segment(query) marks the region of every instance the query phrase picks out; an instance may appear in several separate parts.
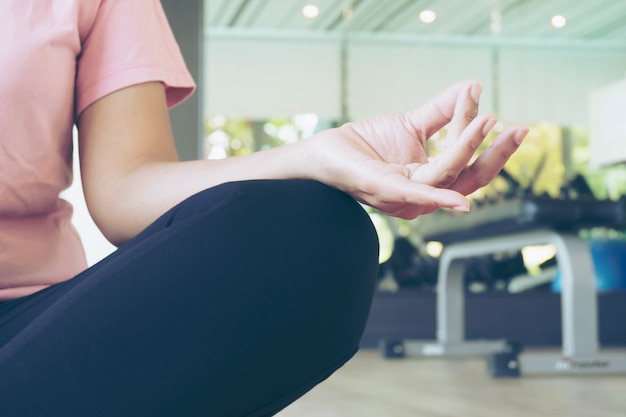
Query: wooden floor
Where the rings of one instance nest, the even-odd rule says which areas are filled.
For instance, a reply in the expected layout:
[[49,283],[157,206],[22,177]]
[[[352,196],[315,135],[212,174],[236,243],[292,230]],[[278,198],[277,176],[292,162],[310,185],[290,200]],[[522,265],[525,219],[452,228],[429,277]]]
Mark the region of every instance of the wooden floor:
[[382,358],[378,352],[370,350],[360,352],[345,366],[302,398],[277,415],[281,417],[410,417],[538,417],[626,417],[626,376],[596,377],[544,377],[530,376],[513,379],[494,379],[488,375],[484,360],[474,359],[409,359],[391,360]]

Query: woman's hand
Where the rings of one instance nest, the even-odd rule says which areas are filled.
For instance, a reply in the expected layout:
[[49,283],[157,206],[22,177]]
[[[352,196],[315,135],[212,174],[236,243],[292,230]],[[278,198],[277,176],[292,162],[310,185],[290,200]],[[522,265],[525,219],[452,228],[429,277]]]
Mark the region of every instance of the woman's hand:
[[[478,82],[467,81],[453,85],[416,110],[405,114],[383,116],[353,123],[322,133],[315,139],[317,147],[316,169],[320,172],[313,173],[313,177],[347,192],[360,201],[393,216],[409,219],[443,208],[469,211],[469,203],[465,197],[492,180],[519,146],[529,130],[519,125],[510,127],[501,133],[489,148],[473,161],[476,150],[497,122],[493,115],[477,115],[481,86]],[[426,151],[426,142],[433,134],[449,124],[445,149],[433,158],[429,158]]]

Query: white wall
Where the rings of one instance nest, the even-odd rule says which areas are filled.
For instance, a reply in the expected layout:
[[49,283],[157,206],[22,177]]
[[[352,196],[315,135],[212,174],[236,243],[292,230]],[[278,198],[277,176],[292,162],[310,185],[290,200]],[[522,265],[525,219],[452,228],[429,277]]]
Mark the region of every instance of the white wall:
[[205,108],[208,114],[223,114],[233,117],[242,117],[254,119],[264,119],[277,116],[288,116],[301,113],[315,113],[323,119],[337,119],[340,113],[340,75],[338,71],[340,60],[340,49],[338,43],[327,41],[316,42],[257,40],[224,40],[207,43],[207,70]]
[[626,163],[626,76],[618,82],[599,88],[592,93],[590,111],[591,115],[590,126],[590,135],[591,165],[596,166]]
[[[360,118],[375,114],[404,111],[418,105],[449,84],[467,78],[478,79],[483,83],[484,89],[481,112],[497,111],[502,121],[527,123],[550,122],[567,125],[588,123],[588,97],[594,89],[622,78],[626,72],[626,53],[623,49],[593,48],[586,46],[559,47],[555,46],[499,46],[499,56],[493,55],[493,46],[467,45],[433,45],[353,40],[349,43],[347,73],[347,101],[349,118]],[[325,118],[340,119],[341,107],[340,49],[338,40],[301,40],[257,39],[253,40],[216,38],[208,39],[207,114],[224,114],[235,117],[259,118],[303,112],[315,112]]]
[[447,46],[436,48],[418,45],[354,42],[349,46],[348,63],[348,106],[350,119],[355,119],[392,112],[403,112],[418,106],[449,85],[464,79],[477,79],[483,83],[483,94],[481,102],[481,111],[488,112],[493,111],[491,50],[485,47],[477,47],[470,49],[458,46]]
[[508,121],[533,122],[546,121],[566,125],[589,124],[589,106],[590,94],[599,87],[624,77],[626,73],[626,51],[615,51],[584,49],[580,50],[539,49],[517,48],[502,51],[500,68],[501,118]]

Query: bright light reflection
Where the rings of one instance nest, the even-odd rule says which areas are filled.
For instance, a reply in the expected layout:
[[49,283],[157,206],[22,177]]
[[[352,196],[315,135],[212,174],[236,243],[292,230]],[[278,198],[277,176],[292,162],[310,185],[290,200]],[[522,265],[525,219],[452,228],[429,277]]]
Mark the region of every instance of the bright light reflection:
[[228,145],[230,139],[227,133],[222,130],[216,130],[208,136],[208,141],[211,145],[215,145],[223,147],[229,146]]
[[237,139],[233,139],[230,143],[230,148],[234,150],[238,150],[242,148],[243,144],[241,140]]
[[284,125],[278,129],[277,135],[283,142],[288,144],[296,142],[298,139],[298,133],[295,127],[291,125]]
[[407,224],[402,224],[398,226],[398,228],[397,232],[399,236],[405,237],[409,237],[411,233],[411,229],[409,225]]
[[301,133],[302,140],[311,136],[315,133],[319,120],[318,115],[311,113],[307,113],[303,114],[300,114],[293,117],[293,121],[297,128]]
[[434,258],[439,258],[443,250],[443,244],[440,242],[435,241],[431,241],[426,244],[426,251],[428,255]]
[[207,159],[214,160],[219,159],[223,159],[227,158],[228,155],[226,149],[222,147],[218,146],[212,146],[208,156],[207,155]]
[[210,150],[207,156],[207,159],[225,159],[228,155],[227,150],[229,146],[230,139],[227,133],[221,130],[217,130],[212,133],[208,136],[207,141],[210,146]]
[[222,115],[217,115],[209,119],[209,124],[211,128],[218,129],[223,127],[226,123],[226,117]]
[[369,215],[376,230],[378,235],[379,241],[379,263],[382,263],[388,260],[391,256],[393,250],[394,240],[394,236],[389,227],[387,222],[383,216],[377,213],[370,213]]
[[422,23],[428,24],[433,23],[436,19],[436,14],[434,11],[430,10],[425,10],[421,12],[420,11],[419,18]]
[[529,246],[525,247],[521,250],[524,262],[527,269],[531,274],[537,274],[540,270],[540,265],[550,259],[554,257],[556,253],[556,248],[552,245],[538,245],[536,246]]
[[266,122],[263,127],[264,132],[270,136],[276,136],[278,132],[278,130],[277,126],[272,123],[268,122]]
[[316,18],[319,14],[319,9],[317,6],[309,4],[309,5],[304,6],[303,10],[302,8],[302,14],[307,18],[311,18],[309,19]]
[[567,18],[562,15],[556,15],[551,18],[551,23],[554,28],[560,29],[566,26],[567,22]]

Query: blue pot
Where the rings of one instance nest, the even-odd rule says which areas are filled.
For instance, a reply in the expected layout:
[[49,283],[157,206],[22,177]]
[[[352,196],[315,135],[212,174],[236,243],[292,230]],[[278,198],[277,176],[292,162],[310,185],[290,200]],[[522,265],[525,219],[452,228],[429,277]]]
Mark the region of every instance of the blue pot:
[[[613,239],[592,239],[588,241],[593,262],[596,277],[596,287],[598,291],[626,290],[626,241]],[[561,283],[560,274],[558,271],[552,284],[552,290],[555,292],[561,292]]]

